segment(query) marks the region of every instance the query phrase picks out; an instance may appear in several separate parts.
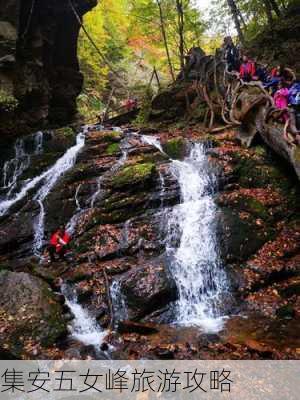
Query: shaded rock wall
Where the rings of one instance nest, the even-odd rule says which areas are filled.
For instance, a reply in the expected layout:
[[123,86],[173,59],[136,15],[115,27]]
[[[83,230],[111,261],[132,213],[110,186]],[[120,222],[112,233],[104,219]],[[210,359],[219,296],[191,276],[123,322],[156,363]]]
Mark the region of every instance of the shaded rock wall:
[[[18,100],[22,117],[28,119],[32,125],[48,119],[52,122],[62,123],[70,121],[76,115],[76,99],[82,88],[83,77],[80,71],[77,56],[77,43],[80,26],[71,8],[68,0],[53,0],[49,1],[41,0],[32,1],[28,0],[0,0],[0,71],[0,79],[8,84],[13,78],[15,95]],[[73,4],[80,17],[90,10],[97,4],[97,0],[74,0]]]

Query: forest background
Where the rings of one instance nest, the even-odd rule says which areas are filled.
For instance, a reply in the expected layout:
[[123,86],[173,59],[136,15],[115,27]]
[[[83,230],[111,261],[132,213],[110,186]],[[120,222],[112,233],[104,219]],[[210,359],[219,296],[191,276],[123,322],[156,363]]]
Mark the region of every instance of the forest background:
[[100,0],[95,8],[85,16],[83,23],[86,31],[81,30],[78,52],[82,71],[85,77],[84,89],[78,100],[79,111],[89,120],[93,119],[108,107],[117,111],[128,98],[136,98],[140,101],[150,97],[161,88],[167,85],[175,79],[184,61],[185,56],[191,47],[201,47],[207,54],[213,54],[217,48],[221,46],[224,36],[232,35],[237,44],[244,48],[266,29],[270,29],[277,19],[281,18],[287,8],[299,0],[131,0]]

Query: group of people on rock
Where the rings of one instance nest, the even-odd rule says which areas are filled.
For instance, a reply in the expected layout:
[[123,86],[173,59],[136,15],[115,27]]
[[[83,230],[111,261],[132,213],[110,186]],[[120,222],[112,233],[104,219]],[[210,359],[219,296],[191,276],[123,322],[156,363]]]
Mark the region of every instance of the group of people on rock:
[[281,118],[283,122],[286,122],[293,118],[296,129],[300,131],[300,81],[297,81],[296,76],[293,70],[283,65],[280,65],[269,70],[267,65],[259,64],[257,60],[249,58],[245,53],[241,58],[241,52],[239,48],[235,46],[231,37],[225,37],[223,45],[223,57],[227,65],[228,72],[236,73],[244,82],[249,82],[253,81],[260,82],[263,86],[273,97],[276,108],[287,111],[283,112]]

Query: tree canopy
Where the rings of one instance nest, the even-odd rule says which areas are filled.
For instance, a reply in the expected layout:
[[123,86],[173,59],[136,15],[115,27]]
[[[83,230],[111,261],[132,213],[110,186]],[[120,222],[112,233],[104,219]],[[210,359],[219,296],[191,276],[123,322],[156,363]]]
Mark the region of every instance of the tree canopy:
[[[207,53],[212,52],[221,45],[223,35],[235,35],[242,46],[268,25],[272,26],[275,20],[283,15],[287,7],[296,0],[212,0],[206,18],[200,10],[198,0],[101,0],[93,10],[86,15],[83,22],[86,29],[101,52],[102,57],[96,50],[82,30],[79,42],[79,56],[85,77],[85,90],[79,100],[81,108],[85,113],[92,109],[104,109],[109,98],[116,109],[127,96],[141,97],[147,87],[155,67],[160,86],[167,84],[175,78],[184,62],[184,57],[191,47],[202,47]],[[157,79],[151,81],[157,85]],[[113,95],[111,89],[116,89]]]

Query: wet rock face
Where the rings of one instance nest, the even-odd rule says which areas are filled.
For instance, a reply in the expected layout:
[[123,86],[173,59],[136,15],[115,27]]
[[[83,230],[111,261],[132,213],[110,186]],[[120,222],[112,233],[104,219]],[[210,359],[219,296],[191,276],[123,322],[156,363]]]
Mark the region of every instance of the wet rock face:
[[[77,43],[80,26],[72,11],[69,1],[54,0],[50,2],[36,1],[33,8],[30,1],[20,0],[10,1],[0,0],[0,56],[13,56],[16,49],[16,58],[14,80],[14,91],[24,116],[32,124],[48,119],[60,123],[71,120],[76,112],[76,99],[82,88],[83,78],[79,70],[77,55]],[[77,0],[72,2],[80,18],[97,4],[97,0]]]
[[156,310],[164,307],[177,299],[178,295],[176,285],[174,281],[170,276],[166,268],[163,263],[154,263],[152,262],[147,265],[136,268],[132,271],[130,271],[123,276],[120,283],[121,287],[121,291],[124,295],[128,309],[129,319],[138,320]]
[[6,289],[1,293],[0,306],[0,323],[1,327],[0,334],[0,354],[2,349],[8,350],[13,357],[20,357],[24,352],[24,347],[39,346],[49,346],[54,344],[58,338],[66,333],[66,326],[62,316],[62,312],[61,305],[56,300],[49,286],[42,280],[25,273],[17,273],[5,271],[0,271],[0,286]]
[[244,218],[237,212],[229,208],[221,208],[217,214],[217,235],[222,259],[225,264],[232,262],[243,261],[253,254],[267,241],[270,236],[270,232],[266,231],[261,225],[257,225],[255,218],[251,215]]
[[[80,212],[71,243],[70,263],[39,264],[32,259],[33,225],[39,210],[33,198],[37,187],[0,219],[0,270],[11,269],[0,282],[0,288],[9,286],[10,298],[5,297],[5,304],[0,303],[0,330],[4,326],[2,342],[10,344],[5,356],[33,354],[31,348],[27,351],[27,341],[41,336],[36,321],[45,320],[53,310],[62,309],[71,324],[72,317],[65,305],[57,305],[58,299],[49,292],[49,284],[57,290],[63,281],[73,287],[77,294],[77,299],[101,327],[106,328],[122,321],[120,328],[109,343],[114,344],[118,357],[129,358],[258,358],[265,357],[266,351],[253,342],[245,342],[245,332],[241,331],[241,344],[231,332],[233,328],[229,325],[228,337],[207,337],[195,328],[182,329],[168,326],[176,311],[174,304],[178,296],[175,283],[170,277],[164,260],[166,227],[172,206],[180,203],[180,187],[170,168],[170,161],[153,146],[147,145],[135,135],[127,135],[121,132],[90,131],[73,168],[61,176],[45,200],[45,242],[60,223],[68,223],[73,216]],[[224,185],[215,197],[216,209],[216,231],[224,266],[234,281],[230,292],[238,295],[238,312],[242,306],[244,311],[263,314],[262,327],[271,319],[279,326],[289,323],[293,329],[294,320],[299,322],[299,299],[299,227],[291,226],[280,234],[282,221],[295,206],[296,198],[293,187],[274,165],[270,163],[261,147],[247,151],[228,141],[210,150],[211,166],[224,169]],[[33,178],[54,162],[66,149],[74,144],[74,134],[65,128],[47,140],[41,154],[32,156],[32,164],[24,173],[24,179]],[[25,338],[19,349],[14,341],[7,342],[12,331],[18,338],[17,323],[6,314],[18,306],[21,310],[26,302],[25,316],[35,316],[29,322],[34,329],[33,334],[26,330],[29,325],[24,322]],[[186,149],[185,141],[161,134],[161,145],[172,158],[182,158]],[[86,357],[76,343],[76,347],[64,346],[69,349],[58,357]],[[58,333],[64,324],[47,329],[43,341],[47,342],[47,337],[59,337]],[[111,293],[117,293],[122,307],[124,302],[128,312],[124,313]],[[114,282],[120,283],[115,292],[111,291]],[[13,278],[16,289],[6,283]],[[46,353],[45,358],[54,358],[53,354]],[[267,353],[277,357],[271,348]],[[200,133],[196,140],[204,140]],[[273,334],[278,332],[271,327]]]

